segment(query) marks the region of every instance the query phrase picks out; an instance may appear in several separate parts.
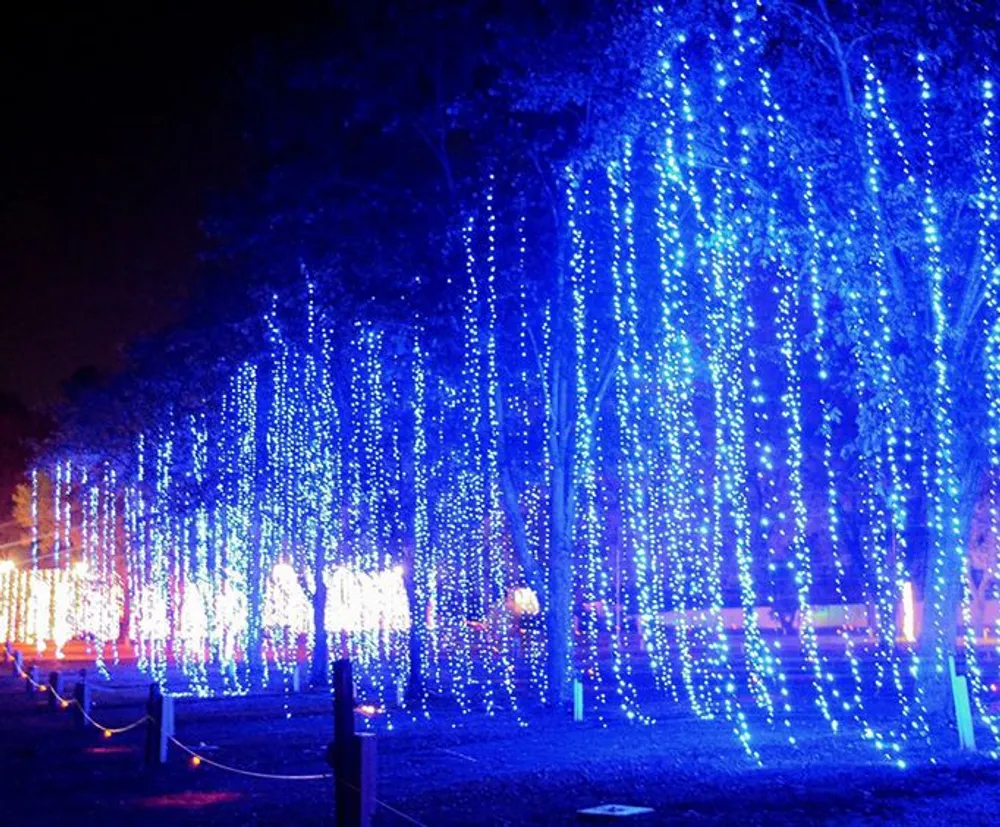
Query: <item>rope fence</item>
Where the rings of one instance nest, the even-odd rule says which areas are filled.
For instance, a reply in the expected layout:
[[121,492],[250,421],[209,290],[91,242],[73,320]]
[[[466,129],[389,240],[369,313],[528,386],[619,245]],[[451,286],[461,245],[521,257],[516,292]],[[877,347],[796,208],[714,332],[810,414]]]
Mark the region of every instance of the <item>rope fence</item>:
[[[130,724],[118,728],[106,727],[93,719],[86,711],[81,708],[81,712],[86,721],[98,729],[102,730],[105,737],[109,737],[127,732],[147,723],[151,720],[150,716],[146,715]],[[79,708],[79,703],[74,699],[73,701]]]
[[[220,770],[242,776],[260,779],[282,781],[309,781],[332,780],[336,777],[333,773],[311,774],[300,775],[265,773],[247,770],[223,763],[207,757],[181,742],[175,737],[171,736],[169,740],[192,759],[194,766],[204,764]],[[417,820],[379,799],[375,799],[375,803],[408,823],[422,827],[427,827],[424,823]],[[362,792],[359,788],[343,780],[342,784],[357,792]]]
[[39,692],[50,692],[55,698],[63,709],[74,707],[79,711],[85,721],[96,729],[101,730],[105,737],[109,737],[130,731],[152,720],[148,714],[127,725],[116,727],[107,726],[94,719],[76,698],[62,696],[51,684],[42,683],[36,680],[15,662],[15,667],[19,675],[30,684]]
[[[166,756],[165,746],[168,741],[188,756],[193,767],[197,767],[203,764],[231,774],[261,780],[295,782],[335,781],[337,785],[364,797],[364,791],[336,773],[294,774],[267,773],[233,766],[216,760],[204,755],[177,739],[173,732],[172,697],[161,695],[155,685],[151,694],[151,705],[155,696],[162,703],[165,696],[170,704],[169,723],[164,720],[163,706],[157,715],[148,713],[128,724],[117,727],[110,727],[93,718],[78,698],[63,696],[52,684],[37,680],[32,674],[38,667],[33,665],[31,673],[22,667],[20,659],[16,656],[13,662],[15,672],[30,687],[40,693],[49,693],[63,710],[74,708],[85,722],[101,732],[105,738],[125,733],[146,725],[148,734],[155,730],[161,742],[160,763],[164,763]],[[421,827],[428,826],[380,799],[370,796],[372,802],[407,823]],[[87,689],[93,688],[83,678],[81,682]],[[150,712],[156,712],[157,707],[150,705]],[[147,745],[147,756],[151,753]]]
[[169,740],[194,760],[196,766],[204,764],[238,775],[262,779],[284,781],[306,781],[329,780],[334,778],[334,773],[294,775],[264,773],[242,769],[213,760],[199,753],[171,736]]

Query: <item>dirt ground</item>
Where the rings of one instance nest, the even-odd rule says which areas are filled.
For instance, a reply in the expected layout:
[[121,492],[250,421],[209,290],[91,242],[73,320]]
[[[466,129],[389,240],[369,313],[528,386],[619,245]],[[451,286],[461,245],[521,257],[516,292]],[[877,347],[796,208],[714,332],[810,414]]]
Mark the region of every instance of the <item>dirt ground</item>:
[[[666,708],[654,726],[633,725],[616,718],[575,724],[566,716],[526,709],[520,719],[508,710],[491,718],[481,711],[464,715],[443,701],[428,720],[413,720],[405,713],[377,716],[369,726],[378,736],[378,825],[554,825],[579,823],[578,809],[611,802],[652,807],[654,814],[617,821],[622,824],[845,824],[994,824],[1000,812],[1000,765],[983,758],[944,753],[934,765],[914,754],[906,771],[887,766],[873,747],[849,733],[834,738],[817,718],[796,720],[799,743],[794,749],[764,725],[753,729],[766,766],[758,768],[744,757],[727,723],[700,721]],[[333,825],[332,780],[274,780],[238,775],[203,763],[197,767],[175,746],[167,765],[153,772],[142,768],[144,727],[107,738],[97,729],[76,730],[68,710],[50,709],[44,694],[30,696],[5,666],[0,681],[0,770],[4,792],[0,824],[94,825]],[[209,699],[180,698],[176,701],[177,739],[211,761],[263,774],[308,775],[329,773],[322,756],[332,737],[332,703],[324,692]],[[143,716],[146,682],[136,674],[116,673],[111,683],[94,678],[92,717],[109,728],[124,726]]]

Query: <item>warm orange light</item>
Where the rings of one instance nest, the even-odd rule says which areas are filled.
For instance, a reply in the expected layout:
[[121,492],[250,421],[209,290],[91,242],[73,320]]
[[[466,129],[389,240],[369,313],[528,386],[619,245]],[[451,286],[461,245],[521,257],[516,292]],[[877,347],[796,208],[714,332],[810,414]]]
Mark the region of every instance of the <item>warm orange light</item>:
[[64,700],[64,701],[61,702],[61,708],[65,709],[66,708],[69,706],[68,702]]
[[356,707],[356,712],[366,717],[370,718],[375,716],[382,711],[381,708],[373,704],[363,704]]
[[540,614],[540,606],[537,594],[530,587],[520,587],[513,590],[512,594],[514,614],[518,615],[531,616]]
[[191,761],[191,767],[195,768],[199,767],[201,763],[201,758],[198,756],[192,756]]
[[112,733],[110,730],[106,729],[103,732],[103,736],[107,739],[111,738],[112,737]]

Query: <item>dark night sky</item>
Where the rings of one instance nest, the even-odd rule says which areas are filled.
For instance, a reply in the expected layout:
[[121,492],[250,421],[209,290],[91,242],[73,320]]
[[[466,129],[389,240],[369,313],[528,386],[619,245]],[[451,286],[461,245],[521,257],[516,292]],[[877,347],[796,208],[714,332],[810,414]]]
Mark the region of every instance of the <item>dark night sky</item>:
[[[0,270],[3,290],[0,320],[0,388],[35,406],[56,400],[60,381],[84,365],[115,369],[123,343],[177,319],[197,277],[198,221],[206,195],[216,188],[230,186],[239,178],[239,119],[231,97],[234,70],[255,39],[290,23],[250,16],[253,4],[140,4],[119,2],[88,4],[18,4],[0,20],[0,85],[4,111],[0,133]],[[296,9],[297,24],[309,11]]]

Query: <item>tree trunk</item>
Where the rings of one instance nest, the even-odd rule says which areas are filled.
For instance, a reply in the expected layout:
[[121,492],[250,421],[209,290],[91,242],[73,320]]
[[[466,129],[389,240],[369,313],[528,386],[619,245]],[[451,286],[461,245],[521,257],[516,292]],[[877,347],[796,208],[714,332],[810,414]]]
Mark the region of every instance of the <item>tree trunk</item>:
[[[955,501],[955,516],[958,521],[958,536],[962,538],[961,555],[941,538],[929,548],[925,578],[923,618],[921,632],[921,667],[918,689],[932,729],[948,724],[954,719],[948,658],[955,654],[959,614],[965,583],[965,568],[967,564],[967,545],[971,532],[972,520],[979,489],[980,469],[976,463],[963,463],[958,473],[959,495]],[[941,583],[936,585],[934,581],[936,569],[941,571]]]
[[504,463],[500,470],[501,492],[510,528],[512,543],[517,557],[522,567],[527,584],[536,594],[540,600],[547,605],[547,586],[542,572],[534,552],[529,546],[525,524],[509,464]]
[[127,564],[122,555],[118,553],[115,560],[115,569],[121,583],[123,596],[122,613],[119,620],[119,626],[117,638],[117,644],[122,645],[128,642],[129,632],[131,627],[132,607],[132,596],[131,583]]
[[310,685],[318,687],[327,687],[329,683],[329,647],[326,621],[327,587],[321,572],[316,578],[312,601],[314,629],[314,641],[310,673]]
[[425,657],[424,645],[427,624],[426,607],[418,604],[418,596],[413,571],[414,567],[411,555],[411,564],[405,568],[404,581],[411,618],[408,649],[409,667],[406,694],[408,700],[417,701],[424,696],[424,683],[423,664]]
[[[248,540],[252,543],[246,570],[247,584],[247,614],[246,661],[248,666],[250,687],[257,689],[263,688],[265,674],[262,621],[263,617],[263,578],[265,567],[265,534],[261,498],[261,492],[270,467],[268,455],[267,426],[272,414],[271,403],[273,396],[273,371],[267,371],[267,379],[254,370],[252,391],[258,401],[255,420],[242,423],[252,428],[252,455],[244,457],[241,446],[241,458],[252,462],[252,477],[250,486],[244,494],[242,490],[238,501],[250,518],[251,534]],[[270,386],[265,393],[257,392],[265,386],[266,381]]]
[[247,571],[247,606],[248,610],[247,627],[246,660],[248,665],[250,686],[255,689],[263,689],[264,679],[263,640],[261,624],[262,616],[262,557],[263,553],[260,523],[258,518],[257,541],[249,556]]
[[551,541],[548,583],[549,604],[546,619],[548,646],[547,676],[550,704],[560,705],[570,699],[572,658],[572,611],[573,595],[572,572],[572,499],[571,494],[572,478],[567,457],[563,454],[554,457],[551,492]]

